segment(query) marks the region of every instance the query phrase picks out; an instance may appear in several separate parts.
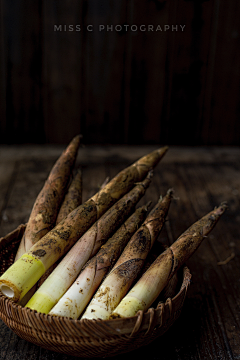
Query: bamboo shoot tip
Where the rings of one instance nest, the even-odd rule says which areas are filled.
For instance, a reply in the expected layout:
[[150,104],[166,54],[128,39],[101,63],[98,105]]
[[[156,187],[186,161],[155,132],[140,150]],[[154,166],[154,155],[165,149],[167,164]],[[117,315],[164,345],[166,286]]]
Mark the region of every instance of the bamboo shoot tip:
[[164,146],[160,148],[159,147],[159,152],[164,152],[165,153],[169,148],[170,147],[166,145]]
[[172,198],[174,193],[174,189],[173,188],[169,188],[171,189],[168,189],[167,194],[169,196]]
[[76,172],[77,174],[82,175],[82,167],[79,165],[76,170]]
[[225,210],[228,210],[228,205],[226,201],[225,201],[221,203],[218,208],[222,214]]
[[81,134],[77,134],[72,140],[73,141],[80,141],[81,140],[83,136]]
[[147,175],[147,179],[152,179],[153,175],[153,170],[150,170]]
[[146,205],[145,207],[147,211],[148,210],[152,203],[152,201],[149,201]]

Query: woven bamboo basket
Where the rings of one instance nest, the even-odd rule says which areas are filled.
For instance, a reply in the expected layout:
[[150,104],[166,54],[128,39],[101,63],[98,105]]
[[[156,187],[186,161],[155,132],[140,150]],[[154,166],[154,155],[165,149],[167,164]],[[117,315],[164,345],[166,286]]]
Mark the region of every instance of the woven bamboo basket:
[[[109,357],[133,350],[149,343],[166,332],[173,323],[179,317],[190,282],[191,276],[189,269],[185,265],[178,273],[178,282],[177,286],[168,287],[168,291],[165,294],[165,299],[157,300],[156,304],[145,313],[139,311],[137,315],[133,317],[125,319],[104,320],[73,320],[68,318],[46,315],[23,307],[10,300],[2,294],[0,296],[0,316],[4,323],[22,338],[46,349],[78,357]],[[0,276],[12,264],[21,238],[25,229],[25,225],[20,225],[17,229],[6,236],[0,239]]]

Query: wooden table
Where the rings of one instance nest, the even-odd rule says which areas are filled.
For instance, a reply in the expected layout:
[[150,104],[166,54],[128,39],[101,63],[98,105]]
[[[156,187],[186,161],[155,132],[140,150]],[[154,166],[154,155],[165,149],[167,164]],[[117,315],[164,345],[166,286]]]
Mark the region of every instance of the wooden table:
[[[240,359],[240,251],[240,148],[211,147],[207,148],[183,148],[171,147],[154,172],[153,181],[144,198],[139,204],[151,200],[154,205],[161,194],[165,194],[168,188],[175,188],[175,198],[171,206],[167,222],[158,240],[170,244],[190,225],[223,201],[227,201],[229,208],[208,237],[188,262],[192,275],[192,282],[181,315],[168,332],[148,345],[125,355],[126,359],[141,358],[168,360],[235,360]],[[0,207],[1,211],[0,228],[0,237],[5,235],[27,220],[33,203],[45,180],[53,164],[63,149],[59,146],[15,146],[0,146]],[[78,163],[83,167],[83,201],[96,191],[107,176],[112,177],[119,171],[146,153],[156,148],[152,146],[119,146],[115,147],[87,146],[79,149]],[[71,356],[67,356],[45,350],[18,337],[0,320],[0,360],[29,359],[78,359]],[[122,360],[122,355],[113,358]]]

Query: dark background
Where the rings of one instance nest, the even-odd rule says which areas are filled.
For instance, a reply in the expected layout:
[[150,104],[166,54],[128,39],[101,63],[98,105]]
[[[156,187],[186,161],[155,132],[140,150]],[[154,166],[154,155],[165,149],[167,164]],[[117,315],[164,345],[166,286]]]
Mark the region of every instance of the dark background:
[[[115,0],[34,0],[1,0],[0,54],[0,82],[1,86],[0,105],[0,142],[4,144],[37,143],[66,143],[78,133],[83,133],[85,144],[154,144],[183,145],[240,145],[239,105],[240,93],[240,31],[239,27],[240,11],[240,1],[199,1]],[[111,25],[129,24],[162,26],[163,31],[146,32],[134,31],[98,31],[98,24]],[[81,31],[54,31],[54,25],[81,26]],[[178,26],[178,31],[164,31],[165,24]],[[90,32],[85,29],[88,24],[94,25],[94,31]],[[178,25],[185,25],[183,32]]]

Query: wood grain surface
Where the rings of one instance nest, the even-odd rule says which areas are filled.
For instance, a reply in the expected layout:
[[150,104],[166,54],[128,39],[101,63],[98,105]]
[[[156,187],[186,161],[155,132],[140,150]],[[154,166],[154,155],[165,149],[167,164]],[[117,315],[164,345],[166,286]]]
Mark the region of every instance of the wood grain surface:
[[[199,1],[125,0],[120,1],[106,0],[58,1],[1,0],[0,8],[0,142],[9,144],[22,143],[66,143],[78,132],[82,133],[87,144],[156,144],[164,142],[175,145],[238,145],[240,141],[239,102],[240,60],[239,27],[240,5],[236,1],[229,4],[219,0]],[[137,31],[129,30],[131,25],[139,27]],[[62,26],[62,31],[54,31],[55,26]],[[114,26],[122,26],[122,31],[116,31]],[[99,25],[105,26],[104,31],[99,31]],[[86,30],[88,25],[92,26],[93,31]],[[139,30],[141,25],[145,26],[146,31]],[[153,26],[153,31],[148,31],[148,26]],[[76,31],[76,26],[80,26],[81,31]],[[162,30],[156,31],[158,25]],[[180,25],[185,27],[182,32]]]
[[[240,212],[240,149],[236,147],[231,148],[219,147],[170,147],[167,153],[155,170],[152,183],[139,205],[151,200],[153,206],[161,194],[165,194],[170,187],[175,189],[175,198],[171,206],[166,224],[159,236],[158,240],[165,244],[171,243],[190,225],[223,201],[227,201],[229,207],[216,226],[187,264],[192,272],[192,282],[180,317],[168,332],[148,345],[123,356],[128,359],[144,357],[153,360],[240,360],[240,339],[240,292],[239,288],[240,268],[239,262],[240,250],[240,232],[239,228]],[[5,235],[27,220],[33,203],[45,180],[53,164],[63,149],[61,146],[0,146],[0,237]],[[107,176],[112,177],[119,171],[146,153],[156,148],[151,146],[87,146],[80,149],[77,164],[82,166],[83,174],[83,200],[85,200],[97,190]],[[49,360],[57,359],[72,360],[77,358],[45,350],[22,339],[13,332],[0,320],[0,360],[34,359]],[[122,355],[113,357],[116,360],[122,359]]]

